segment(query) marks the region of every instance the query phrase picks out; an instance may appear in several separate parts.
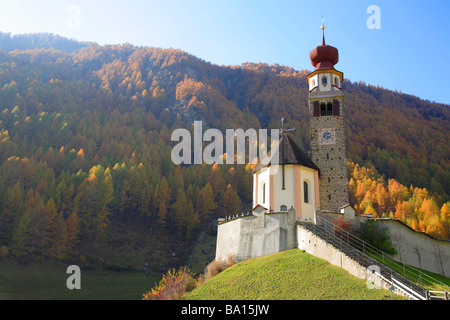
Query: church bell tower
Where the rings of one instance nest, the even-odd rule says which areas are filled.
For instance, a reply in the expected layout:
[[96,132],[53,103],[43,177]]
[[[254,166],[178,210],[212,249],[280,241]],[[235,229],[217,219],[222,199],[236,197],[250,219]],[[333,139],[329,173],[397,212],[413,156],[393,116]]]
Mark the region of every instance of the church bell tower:
[[342,91],[343,73],[334,69],[334,65],[338,63],[339,57],[337,48],[325,44],[324,25],[322,25],[323,36],[322,45],[318,46],[310,52],[310,58],[315,70],[307,76],[309,91],[308,103],[309,107],[311,152],[313,161],[320,169],[319,187],[320,209],[323,210],[339,212],[339,209],[349,203],[346,163],[346,157],[344,123],[344,99]]

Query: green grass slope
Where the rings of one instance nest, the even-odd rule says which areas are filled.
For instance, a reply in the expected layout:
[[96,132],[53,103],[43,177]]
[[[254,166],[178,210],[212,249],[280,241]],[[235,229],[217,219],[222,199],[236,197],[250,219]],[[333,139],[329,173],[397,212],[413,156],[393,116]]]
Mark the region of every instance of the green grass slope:
[[[267,256],[251,259],[238,263],[212,278],[184,296],[186,300],[374,300],[391,299],[390,291],[383,289],[368,289],[366,281],[352,276],[346,271],[323,260],[297,249],[293,249]],[[394,294],[394,299],[402,299],[404,298]]]

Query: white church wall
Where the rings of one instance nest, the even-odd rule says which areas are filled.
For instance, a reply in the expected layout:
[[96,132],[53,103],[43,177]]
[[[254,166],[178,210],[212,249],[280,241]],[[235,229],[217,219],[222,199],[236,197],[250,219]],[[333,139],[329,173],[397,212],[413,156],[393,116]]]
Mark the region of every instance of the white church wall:
[[273,206],[271,209],[276,212],[280,211],[282,205],[287,206],[287,209],[294,205],[294,174],[292,165],[284,165],[285,177],[285,190],[283,190],[282,185],[283,185],[282,180],[283,180],[282,173],[282,168],[280,165],[278,172],[274,175],[273,180],[274,186],[273,193],[274,191],[273,202],[274,200]]
[[[331,90],[332,74],[330,73],[323,73],[319,74],[319,85],[320,91],[329,91]],[[323,85],[323,80],[324,76],[326,79],[326,85]]]
[[[315,170],[307,167],[296,165],[284,165],[284,191],[283,188],[283,170],[281,165],[267,167],[262,169],[254,175],[253,180],[254,184],[253,197],[253,207],[260,204],[273,212],[280,212],[282,206],[286,206],[286,209],[293,207],[296,212],[297,218],[304,218],[313,219],[314,213],[318,206],[317,200],[318,188],[318,182],[315,176]],[[304,184],[305,180],[308,184],[308,202],[304,202]],[[264,184],[265,186],[265,198],[263,195]]]
[[316,87],[317,87],[319,83],[318,80],[318,75],[317,75],[310,77],[309,82],[309,89],[310,91]]
[[[256,176],[254,183],[254,189],[257,185],[256,191],[254,191],[254,195],[255,195],[253,203],[253,207],[259,204],[267,208],[271,207],[270,206],[270,196],[271,184],[270,186],[271,181],[270,177],[271,171],[271,167],[262,168],[257,174],[253,175]],[[265,192],[265,197],[264,195]]]

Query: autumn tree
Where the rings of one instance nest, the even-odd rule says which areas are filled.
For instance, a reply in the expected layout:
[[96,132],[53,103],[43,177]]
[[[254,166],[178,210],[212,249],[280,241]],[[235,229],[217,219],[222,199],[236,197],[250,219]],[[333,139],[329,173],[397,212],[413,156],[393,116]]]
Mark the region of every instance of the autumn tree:
[[18,225],[15,230],[11,240],[11,254],[16,257],[21,257],[26,255],[30,253],[31,249],[32,240],[31,227],[31,209],[28,209],[22,216],[19,221]]
[[173,221],[176,228],[177,232],[180,237],[184,238],[186,234],[187,219],[187,215],[188,201],[185,194],[184,190],[180,187],[177,192],[177,196],[175,201],[172,207],[172,215],[171,220]]
[[0,210],[0,243],[5,244],[11,239],[17,219],[20,218],[21,213],[23,205],[23,190],[18,180],[12,187],[8,188],[3,199],[2,204]]
[[57,213],[54,201],[51,198],[47,203],[45,207],[45,213],[47,225],[46,236],[46,251],[45,253],[49,258],[59,260],[63,259],[66,255],[68,250],[68,244],[67,231],[64,219],[62,215]]
[[236,191],[234,191],[231,185],[228,185],[226,190],[222,198],[219,203],[220,212],[224,215],[230,215],[237,214],[241,212],[241,201]]
[[79,225],[78,216],[76,212],[72,212],[68,218],[66,222],[67,242],[68,247],[71,248],[75,247],[79,242],[79,237],[78,239],[79,231]]
[[219,201],[220,198],[225,191],[223,190],[226,190],[226,185],[224,177],[222,172],[220,168],[216,162],[212,167],[211,170],[210,177],[209,175],[208,181],[210,184],[214,194],[215,201]]
[[169,207],[170,197],[170,190],[166,181],[165,177],[163,177],[160,184],[155,188],[154,197],[157,210],[156,221],[157,225],[163,228],[166,226],[167,216]]
[[89,172],[89,176],[85,178],[78,188],[74,203],[74,208],[79,216],[80,220],[80,231],[86,236],[94,237],[98,241],[104,234],[105,229],[109,222],[108,216],[110,215],[109,204],[112,200],[113,190],[113,182],[109,168],[105,169],[100,165],[91,168]]
[[204,221],[208,219],[208,218],[217,208],[217,206],[214,200],[214,197],[212,189],[209,183],[209,181],[200,191],[197,196],[196,203],[196,207],[195,205],[197,212],[198,212],[200,221]]

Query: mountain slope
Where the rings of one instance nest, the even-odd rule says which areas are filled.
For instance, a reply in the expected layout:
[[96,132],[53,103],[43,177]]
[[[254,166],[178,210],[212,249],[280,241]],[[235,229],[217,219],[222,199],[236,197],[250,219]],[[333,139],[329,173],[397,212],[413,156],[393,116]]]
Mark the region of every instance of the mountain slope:
[[10,33],[6,33],[0,32],[0,48],[5,51],[23,50],[42,49],[49,49],[53,48],[62,51],[70,53],[78,50],[88,45],[88,42],[81,42],[63,37],[50,33],[28,34],[17,34],[13,35]]
[[[257,127],[279,128],[281,116],[298,129],[296,139],[308,149],[309,143],[307,101],[306,70],[296,71],[289,67],[247,63],[241,66],[223,67],[212,65],[179,50],[151,48],[139,48],[128,45],[102,47],[95,44],[87,46],[80,44],[81,49],[70,54],[62,52],[40,51],[9,53],[3,60],[13,62],[19,67],[0,82],[8,99],[2,98],[2,105],[15,107],[11,97],[18,93],[10,81],[27,71],[19,66],[36,69],[27,79],[46,83],[52,79],[65,83],[81,81],[89,86],[92,94],[105,95],[121,104],[143,107],[166,125],[171,126],[179,119],[178,126],[187,126],[194,120],[204,120],[208,126],[221,129],[237,127]],[[348,158],[362,164],[366,161],[372,162],[380,172],[390,178],[395,178],[404,184],[429,189],[437,195],[443,195],[442,203],[449,199],[447,192],[450,188],[449,150],[446,146],[449,136],[449,118],[450,110],[447,105],[425,101],[415,97],[361,84],[352,83],[347,80],[343,85],[346,101],[345,109]],[[25,90],[31,86],[30,82],[21,83],[14,79],[18,86]],[[51,109],[60,110],[60,106]],[[12,47],[8,42],[6,48]]]
[[[334,266],[323,260],[296,249],[290,250],[263,257],[256,258],[244,261],[229,268],[210,279],[185,295],[184,300],[380,300],[391,299],[390,291],[383,289],[368,289],[366,282],[351,275],[341,268]],[[403,299],[400,297],[395,295],[395,299]]]
[[[216,66],[179,50],[115,45],[86,44],[47,35],[29,35],[24,42],[19,36],[0,38],[0,195],[0,254],[5,256],[57,259],[75,258],[101,264],[105,263],[104,248],[115,248],[122,241],[115,231],[123,229],[124,234],[138,227],[159,240],[157,249],[147,247],[136,238],[127,254],[142,253],[132,261],[158,261],[162,251],[167,256],[164,263],[155,263],[151,267],[157,270],[168,265],[184,263],[192,241],[203,230],[215,232],[208,227],[219,215],[226,214],[223,196],[229,184],[235,201],[233,208],[250,201],[252,189],[251,166],[234,165],[212,166],[175,166],[171,160],[171,131],[181,127],[191,129],[193,120],[203,120],[204,128],[279,128],[281,116],[286,119],[286,125],[297,127],[293,139],[306,149],[309,145],[307,102],[306,70],[298,71],[285,66],[246,63],[241,66]],[[405,186],[427,188],[440,208],[449,198],[450,183],[449,148],[449,106],[374,87],[344,81],[347,144],[349,160],[361,166],[374,165],[379,174],[396,179]],[[117,265],[131,260],[125,254],[117,258]]]

